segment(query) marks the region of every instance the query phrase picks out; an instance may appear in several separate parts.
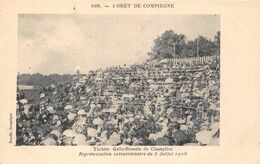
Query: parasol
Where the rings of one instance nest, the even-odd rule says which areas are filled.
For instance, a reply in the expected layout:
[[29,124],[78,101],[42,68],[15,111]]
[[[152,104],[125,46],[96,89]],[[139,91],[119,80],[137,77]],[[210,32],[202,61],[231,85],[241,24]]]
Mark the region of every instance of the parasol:
[[77,134],[73,140],[72,139],[72,144],[75,145],[87,145],[86,138],[83,134]]
[[96,137],[98,132],[97,131],[96,129],[92,128],[88,128],[87,131],[88,136],[92,137]]
[[71,138],[76,136],[78,134],[76,132],[70,129],[68,129],[64,131],[63,134],[65,137],[71,137]]
[[46,139],[41,142],[44,146],[57,145],[57,143],[54,139],[50,138],[48,138]]
[[120,135],[115,132],[114,132],[107,141],[106,144],[111,146],[115,146],[119,144],[120,143],[121,143]]
[[202,130],[203,131],[198,131],[200,132],[196,133],[196,140],[203,144],[208,144],[212,141],[213,135],[214,133],[212,131]]

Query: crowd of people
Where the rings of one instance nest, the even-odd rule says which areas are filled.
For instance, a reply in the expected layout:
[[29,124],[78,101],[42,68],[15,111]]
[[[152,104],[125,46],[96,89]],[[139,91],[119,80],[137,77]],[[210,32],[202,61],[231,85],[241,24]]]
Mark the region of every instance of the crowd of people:
[[[220,106],[219,99],[220,78],[219,67],[219,57],[215,56],[206,61],[176,61],[172,59],[154,60],[146,61],[141,64],[118,66],[88,72],[87,74],[78,74],[73,83],[64,82],[59,84],[54,84],[45,87],[38,93],[38,97],[30,101],[22,91],[17,92],[17,136],[16,141],[17,145],[131,145],[216,145],[219,135],[219,110]],[[211,138],[201,139],[209,134]]]

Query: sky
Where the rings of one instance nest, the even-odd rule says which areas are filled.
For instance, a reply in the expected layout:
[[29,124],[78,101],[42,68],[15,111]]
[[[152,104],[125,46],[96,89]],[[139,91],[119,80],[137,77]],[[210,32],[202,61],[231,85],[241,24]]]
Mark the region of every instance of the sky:
[[179,34],[184,34],[188,40],[192,40],[198,36],[201,35],[213,40],[216,32],[220,30],[220,20],[219,16],[213,15],[51,15],[29,14],[23,14],[18,16],[18,73],[39,73],[47,75],[56,73],[59,74],[75,74],[77,69],[82,73],[86,73],[91,70],[118,65],[139,63],[148,58],[147,54],[151,49],[154,44],[155,39],[167,30],[172,30]]

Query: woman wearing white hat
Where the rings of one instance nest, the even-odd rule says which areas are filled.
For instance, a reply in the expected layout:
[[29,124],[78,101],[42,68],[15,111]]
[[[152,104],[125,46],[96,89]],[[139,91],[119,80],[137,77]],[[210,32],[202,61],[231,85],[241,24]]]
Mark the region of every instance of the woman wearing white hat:
[[86,115],[87,113],[82,109],[77,112],[78,118],[78,120],[73,124],[72,129],[73,129],[77,132],[79,133],[83,133],[86,129],[87,128],[86,121]]

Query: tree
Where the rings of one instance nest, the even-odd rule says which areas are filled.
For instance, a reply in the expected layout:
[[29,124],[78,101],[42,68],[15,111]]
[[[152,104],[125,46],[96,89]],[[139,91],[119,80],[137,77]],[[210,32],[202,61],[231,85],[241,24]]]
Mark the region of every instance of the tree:
[[214,38],[214,43],[216,47],[216,50],[215,52],[218,56],[220,53],[220,32],[219,30]]
[[196,42],[192,40],[193,41],[187,41],[186,46],[181,52],[181,56],[184,57],[192,57],[196,56],[196,50],[197,46],[196,48]]
[[155,43],[153,48],[151,54],[154,59],[169,58],[173,58],[175,54],[177,56],[178,56],[182,53],[181,52],[185,46],[186,45],[185,40],[186,39],[185,35],[173,33],[175,32],[172,30],[168,30],[170,31],[166,31],[160,36],[156,39],[154,40],[154,44]]
[[179,57],[193,57],[198,55],[200,56],[219,55],[220,51],[220,33],[219,30],[214,38],[214,41],[209,40],[205,37],[203,36],[199,36],[195,39],[190,41],[186,41],[186,39],[185,35],[181,34],[175,34],[173,30],[169,30],[167,31],[166,31],[156,39],[154,41],[154,46],[151,51],[151,52],[147,54],[153,59],[173,58],[174,56]]
[[[198,55],[201,56],[205,56],[214,55],[214,54],[216,50],[216,48],[214,42],[211,42],[213,41],[207,39],[207,38],[202,36],[198,36],[194,41],[197,45],[196,46],[196,52],[198,47]],[[196,54],[197,56],[197,51]]]

